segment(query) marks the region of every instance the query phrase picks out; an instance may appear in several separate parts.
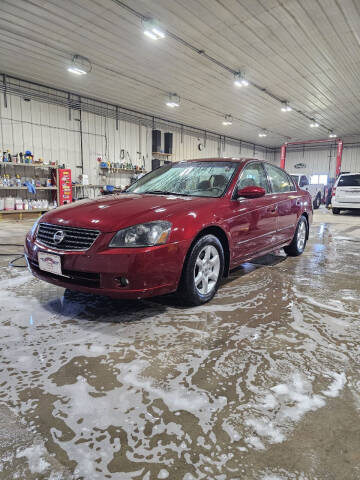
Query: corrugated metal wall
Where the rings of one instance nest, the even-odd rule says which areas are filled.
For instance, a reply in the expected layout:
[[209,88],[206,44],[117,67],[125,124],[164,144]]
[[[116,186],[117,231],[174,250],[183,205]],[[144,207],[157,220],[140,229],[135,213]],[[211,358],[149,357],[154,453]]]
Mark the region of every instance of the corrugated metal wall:
[[[127,185],[130,174],[124,173],[109,174],[104,176],[98,165],[97,157],[114,162],[126,162],[128,158],[133,165],[143,166],[143,156],[145,160],[145,167],[148,172],[151,168],[152,151],[152,128],[137,123],[118,119],[118,130],[116,126],[116,119],[77,110],[70,110],[64,107],[34,100],[26,101],[19,96],[7,95],[7,107],[5,107],[3,99],[0,100],[0,145],[1,151],[9,150],[13,153],[29,150],[38,158],[63,164],[72,169],[74,180],[82,171],[82,157],[84,173],[89,174],[89,183],[97,185],[113,184],[118,185]],[[224,156],[225,157],[254,157],[275,162],[275,151],[257,146],[254,147],[222,137],[217,139],[212,136],[206,139],[183,132],[179,129],[173,129],[173,160]],[[129,153],[124,160],[120,160],[121,149]],[[202,152],[198,148],[199,143],[205,143],[205,148]],[[81,158],[81,147],[84,154]]]
[[[336,159],[336,143],[322,148],[321,147],[313,148],[306,146],[302,148],[297,147],[296,150],[292,150],[289,146],[286,157],[286,165],[285,167],[288,172],[304,173],[309,175],[314,174],[327,174],[329,178],[334,177],[335,173]],[[344,144],[341,171],[360,172],[360,144]],[[275,152],[276,164],[280,165],[280,152],[279,150]],[[294,168],[298,164],[304,164],[304,168]]]

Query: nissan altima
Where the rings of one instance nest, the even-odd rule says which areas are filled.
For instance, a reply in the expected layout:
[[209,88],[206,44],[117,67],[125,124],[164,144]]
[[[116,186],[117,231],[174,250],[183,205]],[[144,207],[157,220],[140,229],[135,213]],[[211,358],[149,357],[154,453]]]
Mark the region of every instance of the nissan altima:
[[286,172],[272,164],[254,159],[238,159],[223,158],[183,161],[166,165],[145,175],[123,193],[74,203],[46,213],[34,225],[25,240],[25,253],[29,268],[35,276],[43,280],[66,288],[121,298],[142,298],[177,292],[184,304],[199,305],[208,301],[214,296],[223,277],[228,275],[229,271],[244,262],[283,247],[288,255],[297,256],[303,252],[309,235],[309,226],[312,220],[312,202],[309,193],[300,189]]

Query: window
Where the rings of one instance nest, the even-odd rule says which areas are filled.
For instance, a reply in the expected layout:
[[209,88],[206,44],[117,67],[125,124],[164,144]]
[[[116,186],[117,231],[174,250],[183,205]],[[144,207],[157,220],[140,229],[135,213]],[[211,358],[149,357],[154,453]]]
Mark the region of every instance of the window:
[[328,183],[328,175],[319,175],[319,184],[327,185]]
[[157,169],[142,177],[135,183],[127,189],[127,192],[142,194],[150,193],[155,194],[171,194],[188,196],[211,197],[220,197],[225,191],[238,165],[237,163],[224,161],[219,162],[205,161],[203,162],[180,162],[176,164],[169,164]]
[[286,172],[274,166],[269,164],[264,164],[271,182],[273,193],[283,193],[288,192],[296,190],[295,189],[292,179],[288,176]]
[[315,185],[322,184],[327,185],[328,181],[328,175],[322,174],[314,174],[316,175],[312,175],[310,180],[311,184],[317,184]]
[[241,173],[240,178],[238,182],[238,190],[250,186],[256,186],[264,188],[267,193],[269,193],[269,188],[265,172],[263,167],[261,163],[256,162],[246,165]]
[[360,174],[356,174],[352,175],[344,175],[340,176],[338,183],[339,188],[340,187],[360,187]]
[[300,183],[299,185],[301,189],[303,187],[309,185],[309,182],[306,176],[304,175],[302,175],[300,179]]

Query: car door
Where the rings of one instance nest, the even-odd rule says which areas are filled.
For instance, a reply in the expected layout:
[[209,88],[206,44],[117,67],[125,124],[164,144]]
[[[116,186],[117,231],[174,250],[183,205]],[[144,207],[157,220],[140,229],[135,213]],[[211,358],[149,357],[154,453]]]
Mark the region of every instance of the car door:
[[270,248],[276,242],[277,220],[277,205],[273,198],[267,176],[262,163],[254,161],[246,165],[240,173],[235,191],[248,186],[259,186],[264,188],[266,192],[265,196],[259,198],[247,199],[240,197],[232,200],[232,215],[229,221],[229,227],[231,234],[233,246],[233,255],[234,263],[238,260],[243,260]]
[[309,181],[307,176],[305,175],[301,175],[300,178],[299,183],[299,187],[303,190],[308,191],[312,197],[313,200],[314,198],[314,194],[316,189],[314,189],[314,186],[309,184]]
[[292,179],[285,171],[273,165],[267,163],[264,164],[272,190],[272,196],[277,205],[277,226],[276,243],[281,244],[292,238],[294,234],[301,202],[300,201],[301,196],[298,192]]

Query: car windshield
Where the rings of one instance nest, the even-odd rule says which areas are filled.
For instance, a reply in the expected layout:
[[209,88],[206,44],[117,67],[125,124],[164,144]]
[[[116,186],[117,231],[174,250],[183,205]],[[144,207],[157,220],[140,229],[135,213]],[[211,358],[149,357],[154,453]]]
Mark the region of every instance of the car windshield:
[[142,194],[148,193],[155,194],[171,194],[188,196],[211,197],[219,197],[224,193],[229,182],[235,171],[237,164],[233,162],[224,162],[205,161],[203,162],[182,162],[171,165],[166,165],[151,172],[147,175],[141,178],[134,184],[127,189],[127,192]]
[[344,175],[340,177],[338,184],[339,187],[360,187],[360,174],[355,174],[357,175]]
[[297,185],[299,182],[299,176],[297,175],[291,175],[292,178]]

